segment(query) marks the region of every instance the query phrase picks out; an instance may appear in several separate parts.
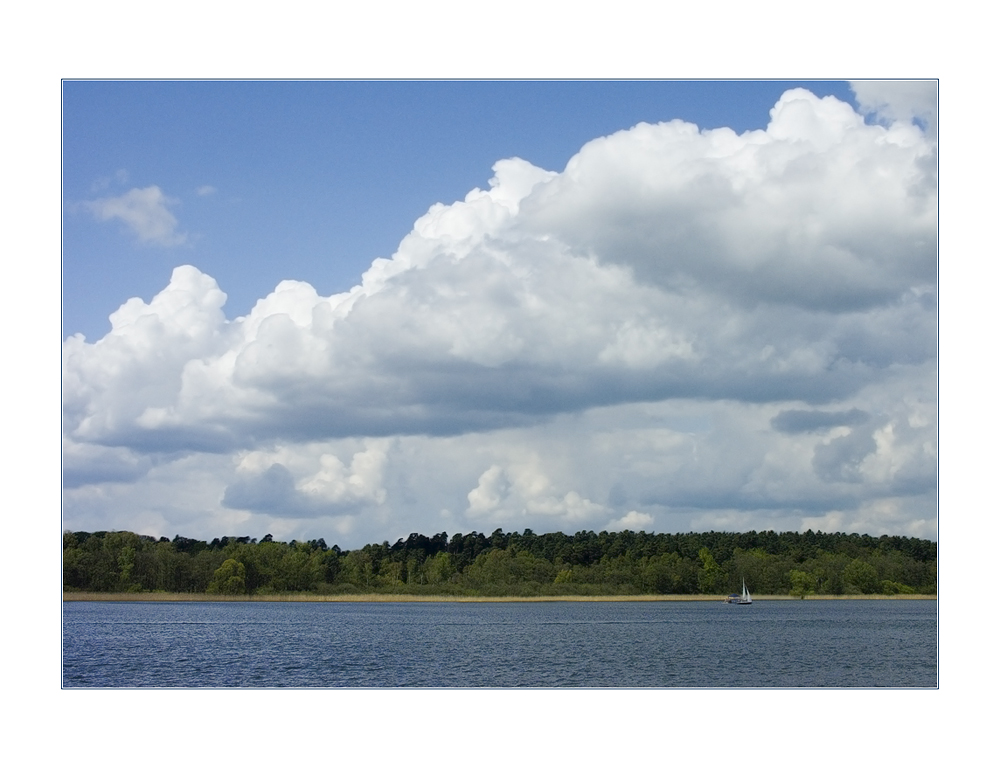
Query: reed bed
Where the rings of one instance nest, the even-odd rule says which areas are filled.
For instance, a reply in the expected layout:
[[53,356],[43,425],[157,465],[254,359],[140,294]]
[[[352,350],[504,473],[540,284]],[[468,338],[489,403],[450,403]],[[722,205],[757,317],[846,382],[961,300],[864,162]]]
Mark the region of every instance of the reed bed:
[[[240,596],[197,593],[119,593],[63,592],[63,602],[92,601],[174,602],[447,602],[471,603],[478,602],[674,602],[722,602],[724,595],[629,595],[587,596],[577,595],[520,597],[516,596],[489,597],[481,596],[386,594],[332,594],[300,593]],[[810,595],[805,600],[937,600],[937,595],[898,594],[894,595]],[[762,595],[753,597],[754,602],[798,600],[801,598],[786,595]]]

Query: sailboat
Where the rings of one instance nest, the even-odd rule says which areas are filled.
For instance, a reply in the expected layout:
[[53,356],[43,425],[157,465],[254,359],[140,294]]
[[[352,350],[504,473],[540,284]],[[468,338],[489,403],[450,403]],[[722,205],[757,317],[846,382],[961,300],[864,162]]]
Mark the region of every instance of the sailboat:
[[742,595],[734,594],[729,595],[725,600],[726,603],[741,605],[747,605],[752,604],[752,599],[746,587],[745,580],[744,578],[742,588]]

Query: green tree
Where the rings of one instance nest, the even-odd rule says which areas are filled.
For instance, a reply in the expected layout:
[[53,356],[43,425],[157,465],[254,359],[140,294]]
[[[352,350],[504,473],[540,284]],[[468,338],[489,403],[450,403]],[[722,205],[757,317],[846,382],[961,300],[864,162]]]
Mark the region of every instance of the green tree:
[[341,564],[340,580],[367,590],[371,588],[374,577],[373,559],[369,550],[367,548],[360,550],[353,550],[346,553]]
[[817,581],[816,576],[805,571],[792,569],[789,575],[792,586],[790,592],[791,595],[804,599],[805,596],[815,594]]
[[721,569],[707,547],[702,547],[697,554],[701,563],[701,567],[698,573],[698,583],[699,591],[703,594],[715,594],[722,577]]
[[573,571],[572,566],[559,571],[556,575],[553,583],[556,584],[572,583],[573,579]]
[[873,594],[880,591],[881,586],[876,567],[856,557],[843,570],[843,579],[851,592],[865,594]]
[[278,591],[308,591],[315,590],[322,579],[324,571],[322,550],[311,548],[307,543],[297,543],[287,548],[279,563],[275,579],[271,586]]
[[888,580],[883,580],[880,584],[880,589],[881,593],[886,595],[903,594],[912,594],[916,593],[916,589],[901,583]]
[[123,592],[137,592],[141,590],[141,586],[134,578],[136,550],[130,546],[124,546],[119,552],[117,560],[119,568],[118,591]]
[[227,559],[215,572],[212,580],[207,587],[206,592],[216,594],[235,595],[244,593],[246,589],[246,570],[244,564],[232,559]]
[[74,533],[66,531],[63,538],[63,580],[64,588],[79,588],[83,585],[85,577],[85,570],[81,566],[81,560],[83,556],[83,552]]
[[424,565],[424,572],[427,583],[432,584],[438,584],[446,582],[451,578],[455,571],[451,556],[447,551],[442,551],[427,559]]

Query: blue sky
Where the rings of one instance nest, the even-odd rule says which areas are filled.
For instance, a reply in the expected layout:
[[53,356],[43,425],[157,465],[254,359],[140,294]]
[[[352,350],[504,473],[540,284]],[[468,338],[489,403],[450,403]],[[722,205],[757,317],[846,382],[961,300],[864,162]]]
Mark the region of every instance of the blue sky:
[[63,388],[64,526],[75,530],[128,529],[151,535],[317,537],[348,547],[419,532],[491,530],[841,530],[937,537],[937,268],[936,85],[931,82],[65,82],[63,87]]

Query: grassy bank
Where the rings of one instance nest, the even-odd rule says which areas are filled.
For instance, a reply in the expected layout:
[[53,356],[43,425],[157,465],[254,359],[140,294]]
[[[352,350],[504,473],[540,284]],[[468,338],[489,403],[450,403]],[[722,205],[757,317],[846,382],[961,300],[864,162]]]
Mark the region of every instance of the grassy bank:
[[[582,596],[576,595],[517,597],[483,597],[473,596],[386,594],[356,594],[322,595],[314,593],[296,593],[256,596],[232,596],[192,593],[119,593],[63,592],[63,602],[90,601],[179,602],[557,602],[656,602],[660,601],[677,602],[721,602],[724,596],[698,595],[639,595],[617,596]],[[808,596],[806,600],[937,600],[937,595],[899,595],[822,595]],[[763,595],[753,597],[755,602],[796,600],[800,598],[784,595]]]

